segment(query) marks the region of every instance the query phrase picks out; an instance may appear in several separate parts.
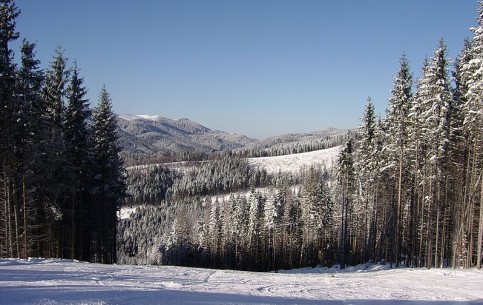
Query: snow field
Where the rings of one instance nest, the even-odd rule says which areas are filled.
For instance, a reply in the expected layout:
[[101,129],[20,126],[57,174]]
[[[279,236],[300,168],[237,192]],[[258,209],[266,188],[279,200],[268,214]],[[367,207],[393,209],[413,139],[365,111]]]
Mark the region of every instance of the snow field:
[[294,173],[305,167],[309,167],[315,165],[321,165],[330,168],[334,165],[341,149],[341,145],[336,147],[304,153],[286,155],[280,156],[270,157],[248,158],[247,160],[250,166],[256,168],[264,168],[268,174],[277,174],[279,171],[284,172],[290,172]]
[[375,265],[359,266],[341,271],[335,268],[327,269],[306,269],[275,273],[259,273],[165,266],[104,265],[54,259],[36,259],[24,260],[10,259],[0,261],[0,304],[190,304],[204,305],[233,304],[303,304],[319,304],[323,305],[336,304],[396,304],[421,305],[438,304],[442,305],[457,304],[483,304],[483,272],[474,270],[432,269],[390,269],[386,266]]

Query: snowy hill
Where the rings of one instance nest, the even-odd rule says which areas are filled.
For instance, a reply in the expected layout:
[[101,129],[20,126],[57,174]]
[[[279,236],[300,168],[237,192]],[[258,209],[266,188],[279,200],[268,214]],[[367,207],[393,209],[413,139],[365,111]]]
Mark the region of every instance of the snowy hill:
[[326,305],[333,304],[377,304],[420,305],[483,304],[483,273],[476,270],[432,269],[388,269],[387,265],[363,265],[345,270],[331,269],[312,269],[296,270],[285,273],[259,273],[163,266],[117,265],[104,265],[54,259],[31,259],[27,260],[3,259],[0,263],[0,304],[43,304],[47,305],[62,304],[185,304],[207,305],[234,304],[301,304],[305,305],[312,304]]
[[320,165],[327,168],[332,168],[336,161],[342,146],[338,146],[332,148],[305,153],[285,155],[284,156],[249,158],[248,159],[249,166],[262,168],[266,170],[268,174],[275,174],[279,172],[297,172],[300,168]]
[[326,129],[308,133],[293,133],[280,135],[271,137],[255,142],[247,144],[245,148],[255,150],[278,151],[283,151],[290,147],[293,149],[304,147],[309,147],[324,143],[331,145],[328,147],[335,146],[329,144],[340,142],[347,134],[347,130],[345,130],[334,128],[328,128]]
[[250,138],[246,136],[211,129],[188,119],[171,119],[162,117],[158,115],[143,115],[121,114],[118,118],[121,143],[126,153],[177,153],[181,151],[194,151],[205,152],[231,150],[241,150],[264,151],[277,154],[288,154],[296,152],[321,149],[323,147],[331,147],[340,144],[342,138],[346,135],[346,131],[333,128],[310,133],[289,134],[272,137],[261,140]]
[[118,120],[120,131],[121,144],[125,152],[150,153],[165,153],[185,151],[198,151],[203,152],[220,151],[242,147],[249,143],[257,141],[244,136],[210,129],[195,122],[185,119],[179,119],[175,120],[151,115],[136,115],[124,114],[118,116]]

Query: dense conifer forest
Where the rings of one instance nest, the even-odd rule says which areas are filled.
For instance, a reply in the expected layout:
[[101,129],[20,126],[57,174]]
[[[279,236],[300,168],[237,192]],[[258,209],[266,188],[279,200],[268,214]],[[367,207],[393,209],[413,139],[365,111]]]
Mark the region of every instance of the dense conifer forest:
[[69,63],[62,48],[57,49],[48,67],[42,70],[40,61],[36,57],[36,45],[23,38],[19,56],[10,46],[21,36],[16,30],[16,19],[20,13],[13,0],[1,0],[0,5],[0,198],[1,202],[0,217],[0,257],[50,257],[69,258],[95,262],[116,263],[116,235],[117,211],[125,190],[123,162],[120,157],[121,149],[118,144],[117,125],[108,91],[104,87],[100,92],[98,106],[92,110],[86,97],[87,89],[76,62]]

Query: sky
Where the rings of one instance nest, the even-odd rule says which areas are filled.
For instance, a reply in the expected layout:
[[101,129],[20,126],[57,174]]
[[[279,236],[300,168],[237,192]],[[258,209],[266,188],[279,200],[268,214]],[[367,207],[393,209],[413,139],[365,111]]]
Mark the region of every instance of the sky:
[[407,54],[415,80],[419,77],[424,58],[431,57],[441,38],[447,43],[450,61],[462,50],[464,38],[473,36],[469,28],[476,25],[477,0],[410,0],[398,1],[376,0],[156,0],[88,0],[76,1],[54,0],[16,0],[21,13],[16,22],[21,37],[37,44],[37,57],[42,63],[42,68],[47,68],[57,47],[61,46],[71,65],[75,60],[81,70],[92,106],[97,105],[99,90],[105,85],[111,96],[114,110],[118,114],[143,114],[158,115],[172,119],[187,118],[210,128],[261,138],[289,133],[311,132],[331,127],[346,129],[359,126],[368,96],[376,106],[376,112],[384,116],[400,57],[403,53]]

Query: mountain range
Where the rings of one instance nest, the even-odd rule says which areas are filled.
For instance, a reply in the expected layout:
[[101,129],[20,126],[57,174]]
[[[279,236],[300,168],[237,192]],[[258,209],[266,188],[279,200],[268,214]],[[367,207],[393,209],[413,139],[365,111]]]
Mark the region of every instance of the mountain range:
[[211,129],[185,118],[181,119],[170,119],[155,115],[137,115],[123,114],[118,116],[118,120],[120,140],[125,152],[138,153],[168,153],[184,151],[197,151],[204,152],[228,150],[242,147],[258,140],[249,137]]
[[143,115],[121,114],[118,117],[119,132],[121,145],[123,146],[124,152],[142,154],[165,153],[176,153],[182,151],[191,151],[208,152],[230,150],[246,148],[251,149],[261,149],[285,145],[289,143],[308,143],[326,138],[346,134],[345,130],[332,128],[311,133],[290,134],[273,137],[262,140],[251,138],[244,135],[240,135],[218,130],[213,130],[200,124],[185,118],[181,119],[171,119],[162,117],[158,115]]

